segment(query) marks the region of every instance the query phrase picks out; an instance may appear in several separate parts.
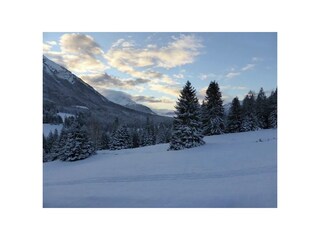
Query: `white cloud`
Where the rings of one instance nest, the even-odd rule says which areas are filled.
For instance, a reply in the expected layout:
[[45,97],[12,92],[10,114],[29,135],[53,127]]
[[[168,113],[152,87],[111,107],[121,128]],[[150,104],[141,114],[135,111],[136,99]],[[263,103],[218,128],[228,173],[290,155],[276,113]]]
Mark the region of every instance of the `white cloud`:
[[43,51],[44,53],[50,51],[52,47],[52,45],[45,43],[43,43]]
[[148,86],[149,86],[151,90],[156,91],[170,95],[176,97],[178,97],[181,89],[181,86],[177,84],[171,84],[173,85],[165,84],[160,84],[151,82]]
[[242,86],[237,86],[225,85],[221,85],[220,88],[222,90],[246,90],[249,88]]
[[99,45],[97,44],[91,36],[82,34],[73,33],[71,34],[65,34],[61,36],[60,41],[60,47],[62,51],[63,52],[71,54],[75,54],[80,55],[78,54],[83,54],[91,56],[96,55],[103,54],[103,52]]
[[144,96],[138,95],[135,95],[131,96],[131,99],[136,102],[143,103],[166,103],[173,104],[175,101],[170,98],[166,97],[157,98],[152,96]]
[[240,70],[245,71],[247,71],[253,69],[255,66],[255,64],[248,64]]
[[173,77],[179,79],[183,79],[184,77],[185,76],[181,73],[177,74],[174,74]]
[[95,88],[100,89],[108,88],[129,89],[144,89],[140,86],[151,81],[147,79],[138,78],[136,79],[121,79],[117,77],[111,76],[106,73],[95,73],[91,74],[87,74],[80,76],[84,81],[91,85]]
[[258,57],[252,57],[252,61],[254,62],[258,62],[263,61],[263,59]]
[[213,73],[210,73],[206,74],[200,74],[200,76],[199,76],[201,80],[206,80],[215,78],[219,77],[219,76]]
[[60,51],[51,51],[52,44],[53,46],[54,44],[52,40],[51,45],[44,43],[44,54],[50,58],[54,61],[64,66],[68,69],[72,71],[77,73],[88,72],[100,72],[105,70],[108,66],[101,61],[98,57],[104,53],[100,46],[96,43],[92,37],[88,35],[72,33],[73,34],[66,34],[62,35],[59,41]]
[[149,44],[148,43],[147,48],[157,48],[157,45],[155,44]]
[[240,75],[242,73],[238,72],[230,72],[226,74],[225,77],[230,79]]
[[57,42],[55,41],[47,41],[46,43],[53,46],[53,45],[57,45]]
[[119,39],[113,46],[105,55],[105,57],[109,62],[111,66],[125,72],[123,67],[151,67],[149,66],[156,67],[171,68],[179,66],[193,62],[195,57],[199,54],[199,50],[202,46],[200,40],[193,35],[182,35],[178,38],[175,38],[174,41],[170,42],[167,46],[159,48],[155,45],[150,48],[150,44],[148,50],[144,48],[134,48],[132,43],[131,48],[125,48],[122,46],[124,39]]

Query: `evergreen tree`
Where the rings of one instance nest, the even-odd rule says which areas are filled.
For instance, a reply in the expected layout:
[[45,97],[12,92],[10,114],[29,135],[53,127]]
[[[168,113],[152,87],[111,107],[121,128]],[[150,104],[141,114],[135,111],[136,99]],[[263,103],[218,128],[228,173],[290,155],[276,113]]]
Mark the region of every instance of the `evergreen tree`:
[[109,133],[106,131],[105,130],[102,134],[101,138],[100,147],[102,150],[109,149],[109,145],[111,140],[110,137]]
[[122,126],[115,132],[112,138],[110,145],[110,149],[113,150],[117,150],[131,148],[131,145],[130,136],[126,126]]
[[257,97],[256,102],[256,113],[257,117],[258,125],[259,128],[266,129],[268,126],[268,111],[267,98],[265,95],[263,88],[261,88]]
[[242,127],[242,111],[239,99],[237,98],[239,97],[235,97],[232,102],[232,104],[229,112],[227,124],[227,132],[232,133],[240,132]]
[[44,146],[43,144],[44,149],[43,162],[46,162],[55,160],[54,155],[55,157],[56,146],[59,142],[59,134],[56,128],[52,134],[52,130],[49,134],[47,138],[43,135],[44,143],[43,141]]
[[204,134],[207,135],[216,135],[221,134],[224,132],[225,128],[224,119],[223,121],[224,115],[224,111],[222,97],[219,87],[218,83],[214,81],[215,82],[211,82],[206,92],[206,95],[204,101],[202,105],[203,123]]
[[138,148],[140,145],[140,140],[139,135],[136,129],[134,129],[131,134],[131,144],[132,148]]
[[164,124],[162,122],[159,126],[157,136],[157,140],[156,142],[157,144],[162,143],[166,143],[170,142],[171,133],[170,132],[170,128]]
[[146,124],[144,130],[143,129],[142,144],[141,142],[142,146],[156,145],[156,137],[155,128],[153,122],[150,121],[149,117],[147,117]]
[[87,158],[95,152],[95,150],[93,146],[93,144],[89,139],[88,134],[83,127],[81,127],[79,123],[75,122],[66,133],[66,137],[64,146],[61,150],[59,154],[59,158],[64,161],[75,161]]
[[177,104],[175,107],[176,109],[173,125],[173,131],[170,143],[169,150],[180,150],[180,149],[196,147],[204,144],[202,132],[203,131],[202,126],[200,114],[200,106],[197,98],[195,89],[191,85],[191,84],[188,80],[186,84],[180,93]]
[[276,91],[271,93],[270,97],[268,99],[268,106],[269,110],[268,119],[268,127],[271,128],[277,128],[277,88]]
[[249,92],[246,96],[243,101],[243,115],[242,130],[240,130],[244,132],[247,131],[254,131],[259,129],[258,124],[258,122],[256,114],[256,105],[255,94],[251,91],[249,91]]

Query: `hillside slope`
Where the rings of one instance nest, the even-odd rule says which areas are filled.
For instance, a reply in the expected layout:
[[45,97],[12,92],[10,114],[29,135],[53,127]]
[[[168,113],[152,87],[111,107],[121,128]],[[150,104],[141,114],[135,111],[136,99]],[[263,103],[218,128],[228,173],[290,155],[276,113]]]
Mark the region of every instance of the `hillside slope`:
[[196,148],[179,151],[167,151],[168,145],[163,144],[135,149],[131,149],[116,151],[100,151],[95,155],[85,160],[77,162],[65,162],[57,161],[43,164],[44,184],[44,198],[43,203],[44,207],[277,207],[277,130],[262,130],[260,131],[205,137],[207,144]]
[[43,98],[44,104],[49,103],[54,104],[60,112],[65,112],[74,113],[80,111],[90,111],[94,117],[105,123],[112,123],[117,117],[121,122],[128,123],[145,122],[148,117],[155,122],[171,122],[172,119],[148,113],[133,110],[110,101],[103,96],[92,87],[63,67],[55,63],[44,56],[43,57]]

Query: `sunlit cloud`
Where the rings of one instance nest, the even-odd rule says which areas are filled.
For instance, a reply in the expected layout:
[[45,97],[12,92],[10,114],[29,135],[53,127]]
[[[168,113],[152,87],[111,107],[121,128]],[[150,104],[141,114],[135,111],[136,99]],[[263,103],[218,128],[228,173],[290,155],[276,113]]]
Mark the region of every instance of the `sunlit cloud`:
[[149,49],[135,47],[133,43],[128,47],[124,47],[123,44],[124,40],[121,39],[114,43],[111,49],[104,55],[107,60],[111,66],[125,73],[128,66],[133,68],[140,67],[154,67],[171,68],[184,65],[193,62],[196,56],[200,54],[199,50],[202,46],[201,41],[193,35],[182,35],[177,38],[173,38],[172,42],[168,43],[168,45],[163,47],[158,47],[155,45],[149,45]]
[[51,59],[59,64],[63,65],[68,69],[72,71],[77,73],[88,72],[99,72],[103,71],[109,67],[97,58],[104,53],[100,46],[97,44],[91,36],[82,34],[73,33],[71,34],[65,34],[61,36],[59,43],[60,51],[51,51],[53,43],[49,44],[44,43],[44,54]]
[[111,76],[106,73],[99,73],[97,74],[90,74],[82,75],[81,77],[84,81],[93,86],[96,88],[108,88],[129,89],[133,89],[139,85],[142,85],[151,81],[147,79],[138,78],[136,79],[122,79],[112,76]]
[[51,50],[52,46],[52,45],[45,43],[43,43],[43,52],[47,52]]
[[169,85],[153,83],[149,83],[148,85],[150,89],[151,90],[156,91],[170,95],[176,97],[178,97],[181,89],[181,86],[177,84],[173,85]]
[[179,79],[183,79],[184,77],[185,76],[181,73],[177,74],[174,74],[173,77]]

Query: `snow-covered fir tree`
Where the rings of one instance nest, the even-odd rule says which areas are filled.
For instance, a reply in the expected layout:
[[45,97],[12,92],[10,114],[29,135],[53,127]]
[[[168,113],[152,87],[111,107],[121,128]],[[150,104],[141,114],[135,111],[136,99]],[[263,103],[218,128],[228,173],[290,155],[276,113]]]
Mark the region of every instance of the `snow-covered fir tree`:
[[149,117],[147,117],[146,124],[144,129],[143,136],[141,142],[142,146],[147,146],[156,144],[156,138],[155,127],[152,121],[150,121]]
[[95,151],[93,144],[90,140],[88,136],[88,134],[83,126],[81,126],[76,120],[68,130],[65,136],[66,136],[65,143],[61,150],[59,154],[59,159],[65,161],[75,161],[87,158],[88,157],[94,153]]
[[100,147],[102,150],[109,149],[110,139],[111,141],[110,137],[111,139],[109,132],[105,131],[104,130],[101,137],[100,146]]
[[224,119],[224,111],[222,97],[219,87],[218,83],[214,81],[215,82],[210,82],[210,84],[206,92],[206,95],[202,105],[202,116],[204,135],[216,135],[224,133],[225,129]]
[[271,93],[270,97],[268,99],[268,106],[269,110],[268,121],[268,127],[271,128],[277,128],[277,88],[276,91]]
[[263,89],[264,88],[261,88],[258,94],[256,101],[256,113],[257,117],[258,125],[259,128],[266,129],[268,126],[268,111],[267,98]]
[[176,109],[173,124],[173,131],[170,143],[169,150],[180,150],[186,148],[190,148],[199,146],[205,144],[203,140],[201,116],[200,111],[200,106],[197,98],[195,89],[191,85],[191,84],[188,80],[186,84],[180,93],[177,103],[175,107]]
[[131,132],[131,144],[132,148],[138,148],[140,145],[140,139],[139,134],[137,130],[138,129],[133,129]]
[[113,135],[110,142],[110,150],[117,150],[131,148],[131,144],[130,137],[128,130],[126,126],[123,126],[119,128]]
[[171,135],[171,131],[170,131],[171,129],[167,126],[165,124],[161,123],[158,128],[157,134],[157,138],[156,142],[157,144],[164,143],[168,143],[170,141]]
[[43,150],[44,148],[43,155],[43,162],[46,162],[55,160],[55,153],[57,146],[59,143],[59,135],[57,129],[55,129],[53,133],[51,131],[46,139],[45,135],[44,137],[43,135],[44,142],[43,140]]
[[227,124],[227,132],[231,133],[240,132],[242,127],[242,111],[239,99],[237,98],[239,97],[235,97],[232,102],[228,117]]
[[241,131],[245,132],[246,131],[254,131],[259,129],[258,122],[256,114],[256,103],[255,96],[254,92],[250,91],[249,92],[246,96],[243,101],[242,110],[243,108],[243,118],[242,127]]

